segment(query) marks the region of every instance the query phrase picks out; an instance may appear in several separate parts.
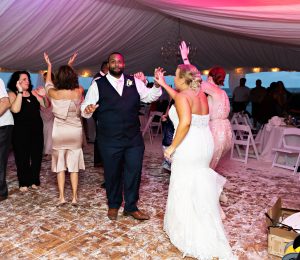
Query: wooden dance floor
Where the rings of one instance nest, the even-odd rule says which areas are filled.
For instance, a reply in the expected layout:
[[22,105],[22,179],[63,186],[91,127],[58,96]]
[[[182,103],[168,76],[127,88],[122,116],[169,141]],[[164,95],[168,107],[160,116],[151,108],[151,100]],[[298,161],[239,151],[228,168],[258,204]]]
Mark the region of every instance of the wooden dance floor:
[[[18,188],[14,158],[10,155],[8,170],[9,199],[0,203],[0,259],[139,259],[182,259],[182,255],[169,241],[162,229],[164,212],[168,190],[169,174],[161,171],[162,154],[159,137],[153,145],[147,144],[146,149],[140,195],[139,208],[148,212],[151,216],[150,221],[140,222],[129,217],[123,217],[121,208],[117,221],[111,221],[106,217],[107,209],[105,192],[100,186],[103,181],[103,168],[93,168],[93,148],[90,143],[84,150],[86,166],[86,171],[80,173],[79,194],[79,207],[71,206],[71,190],[68,173],[66,177],[66,199],[70,202],[61,208],[55,207],[58,200],[58,193],[55,174],[50,171],[51,160],[43,160],[41,175],[41,188],[37,191],[31,189],[26,193],[21,193]],[[241,260],[266,259],[277,259],[267,255],[267,230],[264,213],[275,201],[277,197],[282,197],[285,206],[300,209],[300,188],[299,175],[293,176],[291,171],[271,167],[270,163],[258,162],[253,159],[246,165],[224,158],[216,171],[227,177],[228,181],[225,190],[229,199],[228,203],[222,206],[228,218],[223,222],[230,242],[234,252]]]

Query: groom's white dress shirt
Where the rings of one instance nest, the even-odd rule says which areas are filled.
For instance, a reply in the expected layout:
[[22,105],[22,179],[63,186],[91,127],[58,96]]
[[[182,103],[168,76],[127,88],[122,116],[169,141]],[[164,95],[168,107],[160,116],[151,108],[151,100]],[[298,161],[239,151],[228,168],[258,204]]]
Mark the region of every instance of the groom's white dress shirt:
[[[138,92],[140,96],[140,100],[145,103],[149,103],[154,101],[156,100],[161,96],[162,92],[161,88],[154,87],[150,88],[147,88],[144,83],[140,80],[136,78],[134,78],[135,80],[135,84]],[[84,101],[81,106],[82,117],[89,118],[93,115],[91,114],[85,114],[84,111],[87,105],[93,104],[97,103],[99,99],[99,95],[97,83],[94,81],[89,88]],[[123,88],[126,87],[126,83],[124,87],[124,77],[123,73],[119,79],[113,77],[109,72],[106,76],[107,78],[110,83],[118,93],[121,97],[123,92]],[[98,105],[101,106],[101,104]]]

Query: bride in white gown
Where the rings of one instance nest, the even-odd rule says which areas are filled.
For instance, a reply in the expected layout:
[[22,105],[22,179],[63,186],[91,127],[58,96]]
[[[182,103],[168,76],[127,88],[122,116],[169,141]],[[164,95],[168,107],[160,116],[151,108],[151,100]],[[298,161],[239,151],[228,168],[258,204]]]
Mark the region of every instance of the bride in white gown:
[[166,158],[172,160],[171,174],[168,197],[164,221],[164,229],[173,244],[182,252],[184,256],[191,256],[203,260],[210,260],[217,256],[221,260],[230,260],[235,259],[232,252],[225,234],[218,206],[220,191],[216,181],[217,175],[209,166],[214,150],[213,138],[209,128],[209,115],[207,99],[204,93],[199,89],[201,78],[199,71],[192,65],[185,65],[183,64],[178,66],[174,80],[177,91],[174,90],[165,83],[164,74],[161,69],[156,70],[155,77],[155,82],[165,88],[170,95],[175,101],[175,106],[171,107],[169,115],[174,124],[176,131],[172,144],[166,149],[164,154]]

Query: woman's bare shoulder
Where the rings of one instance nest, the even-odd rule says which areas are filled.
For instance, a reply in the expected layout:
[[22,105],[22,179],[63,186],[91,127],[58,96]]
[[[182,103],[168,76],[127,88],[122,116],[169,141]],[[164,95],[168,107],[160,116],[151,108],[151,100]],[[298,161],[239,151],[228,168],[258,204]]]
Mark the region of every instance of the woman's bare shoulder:
[[193,98],[191,94],[192,93],[186,92],[181,92],[177,94],[174,99],[176,104],[180,106],[187,106],[192,107],[193,102]]
[[175,103],[177,101],[181,101],[189,99],[188,98],[188,94],[184,92],[178,92],[174,97]]

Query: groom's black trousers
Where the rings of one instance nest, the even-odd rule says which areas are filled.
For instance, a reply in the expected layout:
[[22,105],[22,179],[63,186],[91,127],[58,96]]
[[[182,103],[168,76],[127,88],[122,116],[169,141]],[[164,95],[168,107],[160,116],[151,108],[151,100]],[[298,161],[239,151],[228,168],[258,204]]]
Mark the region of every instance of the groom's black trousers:
[[124,136],[117,139],[105,136],[99,134],[98,139],[98,145],[101,155],[103,161],[106,190],[109,208],[118,208],[121,206],[123,199],[122,195],[124,190],[124,198],[125,202],[124,211],[131,212],[138,210],[137,205],[136,205],[139,198],[139,190],[141,178],[142,166],[144,151],[144,142],[140,132],[132,138]]

